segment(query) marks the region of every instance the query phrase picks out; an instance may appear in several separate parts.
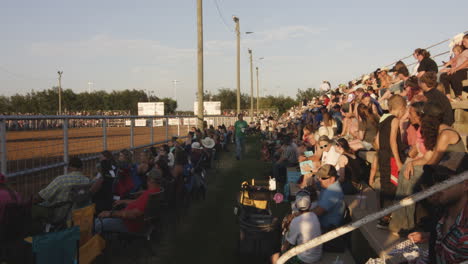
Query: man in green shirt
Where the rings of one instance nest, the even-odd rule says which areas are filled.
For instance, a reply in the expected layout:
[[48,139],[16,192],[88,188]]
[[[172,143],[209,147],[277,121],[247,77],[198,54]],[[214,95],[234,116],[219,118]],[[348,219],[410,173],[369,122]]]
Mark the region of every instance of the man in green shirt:
[[240,160],[245,138],[245,130],[248,126],[247,122],[243,120],[243,116],[242,114],[238,114],[238,121],[236,121],[234,125],[235,129],[235,133],[236,151],[236,160]]

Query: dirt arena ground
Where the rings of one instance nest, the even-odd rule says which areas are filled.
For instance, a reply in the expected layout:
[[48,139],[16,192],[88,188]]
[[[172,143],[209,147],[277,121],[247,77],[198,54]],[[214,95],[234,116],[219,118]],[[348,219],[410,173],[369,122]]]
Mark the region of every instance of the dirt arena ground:
[[[63,161],[63,130],[58,129],[56,130],[28,131],[11,131],[7,132],[7,149],[8,171],[9,174],[19,171],[45,166]],[[74,156],[85,157],[95,155],[104,150],[103,135],[102,128],[74,128],[69,130],[69,155]],[[10,178],[10,183],[19,191],[29,196],[34,194],[50,182],[55,177],[63,173],[63,167],[59,167]],[[130,148],[130,127],[109,127],[107,130],[107,150],[116,151],[126,148]],[[134,145],[135,147],[151,143],[151,133],[149,127],[135,127],[134,132]],[[168,138],[178,134],[185,136],[188,131],[188,126],[170,126],[167,133]],[[153,142],[160,142],[166,140],[166,127],[154,127],[153,138]],[[85,163],[85,173],[92,177],[94,173],[96,160],[90,160]]]

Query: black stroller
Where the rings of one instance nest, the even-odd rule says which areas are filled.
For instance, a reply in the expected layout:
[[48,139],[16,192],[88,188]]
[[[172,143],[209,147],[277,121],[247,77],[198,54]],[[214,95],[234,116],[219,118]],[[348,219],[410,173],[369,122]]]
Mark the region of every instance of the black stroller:
[[250,185],[245,181],[241,186],[241,191],[239,195],[238,204],[235,208],[235,213],[238,217],[240,231],[239,240],[239,254],[244,257],[261,261],[268,261],[270,256],[276,252],[279,252],[281,235],[280,230],[280,222],[277,218],[273,216],[268,206],[270,200],[272,200],[272,193],[265,187]]

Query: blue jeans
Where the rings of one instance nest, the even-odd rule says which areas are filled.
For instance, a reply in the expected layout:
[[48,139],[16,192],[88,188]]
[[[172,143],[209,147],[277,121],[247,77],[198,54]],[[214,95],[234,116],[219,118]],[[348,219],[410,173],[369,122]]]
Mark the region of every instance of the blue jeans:
[[129,232],[122,219],[118,218],[104,218],[100,219],[98,218],[96,219],[95,220],[95,233],[110,232],[115,232],[124,233]]
[[241,153],[242,155],[245,139],[244,137],[237,137],[235,138],[236,146],[236,156],[240,159],[241,157]]

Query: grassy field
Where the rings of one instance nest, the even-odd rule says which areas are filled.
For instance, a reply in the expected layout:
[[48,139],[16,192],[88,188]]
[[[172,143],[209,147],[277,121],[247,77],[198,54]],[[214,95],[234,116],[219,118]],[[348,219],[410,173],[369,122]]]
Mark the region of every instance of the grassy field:
[[[158,255],[150,263],[178,264],[185,263],[215,264],[222,263],[228,264],[247,263],[258,263],[251,260],[241,260],[237,253],[239,234],[239,227],[236,221],[237,217],[233,213],[233,208],[236,203],[236,196],[240,189],[241,182],[252,179],[264,179],[268,177],[271,165],[260,160],[260,146],[258,138],[248,138],[245,159],[237,161],[234,155],[234,145],[230,146],[232,152],[222,153],[222,157],[218,164],[218,168],[210,171],[209,186],[206,199],[193,205],[190,209],[188,214],[180,223],[175,234],[167,234],[160,243],[156,251]],[[288,207],[287,202],[272,208],[275,213],[282,214]],[[142,261],[136,263],[146,263]]]

